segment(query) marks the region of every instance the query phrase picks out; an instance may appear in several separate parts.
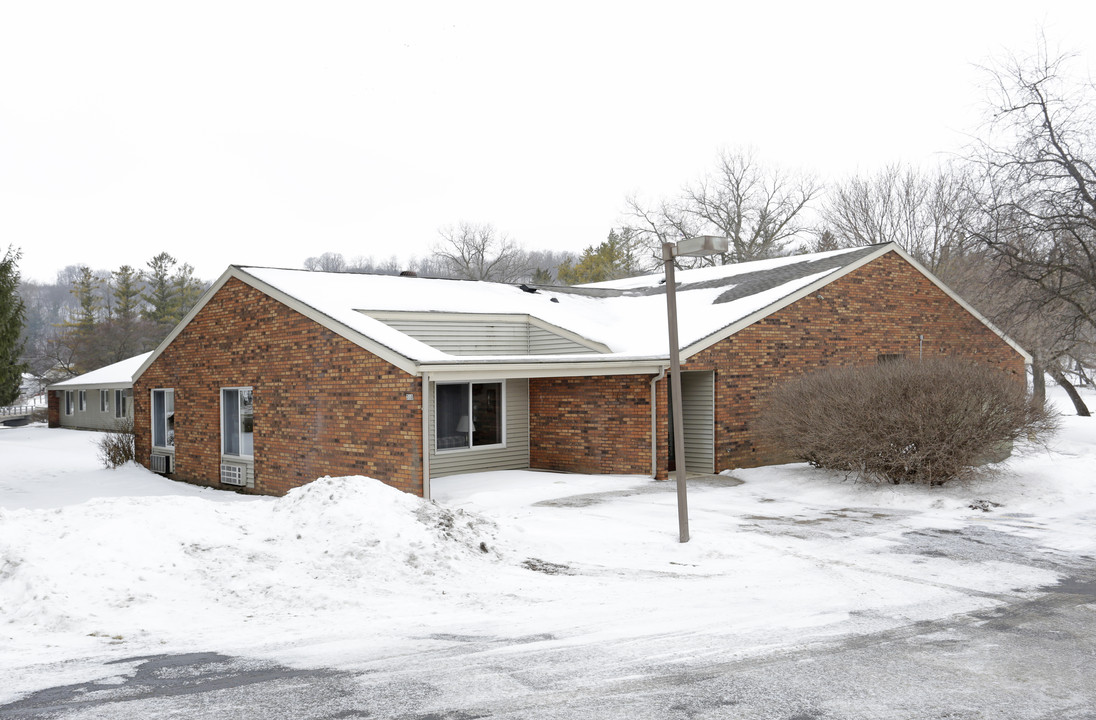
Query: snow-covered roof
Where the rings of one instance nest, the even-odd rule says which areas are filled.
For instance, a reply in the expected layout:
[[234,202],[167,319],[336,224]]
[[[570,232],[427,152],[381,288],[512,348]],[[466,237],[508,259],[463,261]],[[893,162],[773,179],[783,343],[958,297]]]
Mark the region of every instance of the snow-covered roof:
[[112,364],[67,380],[51,384],[47,389],[68,389],[89,387],[112,388],[130,387],[135,374],[145,361],[151,357],[152,352],[147,352]]
[[[243,266],[236,269],[244,280],[289,299],[420,366],[435,364],[475,364],[511,362],[665,361],[668,357],[665,287],[661,273],[623,280],[572,287],[542,287],[532,293],[510,284],[454,280],[320,272]],[[886,250],[886,245],[765,260],[726,266],[677,272],[679,335],[682,348],[690,348],[738,322],[770,307],[821,281],[826,282]],[[462,316],[498,319],[504,316],[534,318],[542,324],[585,340],[587,345],[606,348],[598,353],[455,355],[396,328],[382,319],[394,313],[413,313],[425,318]]]
[[[412,374],[472,372],[476,368],[507,366],[515,372],[552,363],[558,371],[585,374],[637,371],[637,367],[665,366],[669,356],[664,277],[662,273],[573,287],[539,287],[532,293],[515,284],[326,272],[233,265],[159,348],[164,348],[225,282],[234,277],[255,287]],[[684,359],[892,250],[926,272],[893,243],[676,272],[680,348]],[[432,337],[460,323],[483,327],[505,325],[512,328],[524,323],[561,340],[547,351],[513,350],[502,352],[494,344],[490,354],[457,353]],[[978,313],[940,285],[971,312]]]

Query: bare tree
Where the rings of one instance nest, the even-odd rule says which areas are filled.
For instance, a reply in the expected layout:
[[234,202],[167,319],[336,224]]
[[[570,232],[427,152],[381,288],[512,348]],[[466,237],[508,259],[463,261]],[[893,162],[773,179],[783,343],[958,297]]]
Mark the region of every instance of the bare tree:
[[[1096,89],[1090,84],[1070,84],[1064,78],[1071,56],[1050,57],[1044,45],[1033,56],[1021,59],[1011,57],[991,70],[991,114],[970,156],[979,171],[980,221],[972,227],[975,239],[1001,262],[1015,282],[1022,283],[1033,305],[1053,308],[1065,318],[1064,327],[1072,340],[1091,338],[1096,328],[1096,170],[1093,166],[1093,123],[1096,118]],[[1047,364],[1052,376],[1061,366]],[[1039,322],[1048,322],[1045,313],[1039,315]]]
[[805,238],[804,211],[820,192],[822,186],[812,177],[762,166],[752,150],[721,151],[716,170],[696,183],[685,187],[679,197],[649,207],[633,196],[627,200],[628,227],[644,239],[654,264],[660,263],[662,243],[705,234],[724,236],[730,239],[730,251],[721,255],[695,259],[695,265],[720,265],[779,256],[796,240]]
[[404,269],[401,265],[399,259],[394,255],[387,260],[376,262],[373,257],[357,257],[346,265],[345,272],[361,274],[397,275]]
[[311,271],[334,272],[347,272],[348,268],[345,258],[341,253],[325,252],[319,256],[309,257],[304,261],[304,268]]
[[951,263],[964,255],[972,245],[966,229],[975,208],[965,170],[953,164],[930,171],[925,171],[894,163],[870,177],[852,177],[831,188],[819,211],[823,224],[817,243],[821,245],[824,237],[829,249],[892,242],[899,244],[923,265],[939,276],[946,276]]
[[499,233],[492,225],[463,222],[455,227],[446,227],[439,230],[441,240],[434,248],[434,254],[443,264],[450,276],[461,279],[503,282],[518,282],[529,275],[526,253],[504,233]]
[[1067,371],[1090,360],[1092,347],[1091,333],[1077,322],[1077,316],[1068,305],[1048,295],[1035,285],[1017,282],[1008,272],[1000,259],[983,250],[970,252],[951,265],[949,285],[1004,332],[1033,355],[1033,398],[1042,406],[1046,397],[1044,373],[1050,375],[1069,396],[1078,415],[1089,416],[1089,409],[1067,376]]

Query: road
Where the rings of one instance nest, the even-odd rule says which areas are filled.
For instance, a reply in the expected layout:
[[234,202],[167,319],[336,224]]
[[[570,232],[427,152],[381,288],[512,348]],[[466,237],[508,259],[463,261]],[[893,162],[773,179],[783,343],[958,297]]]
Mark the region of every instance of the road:
[[[676,637],[657,634],[598,643],[562,644],[549,637],[433,636],[431,649],[378,656],[351,669],[288,667],[277,663],[210,652],[133,658],[116,662],[115,679],[49,688],[0,707],[0,718],[199,718],[240,720],[249,718],[459,720],[478,718],[726,718],[791,720],[916,719],[1069,720],[1096,719],[1096,568],[1091,557],[1050,553],[1017,536],[975,525],[958,530],[910,532],[904,537],[910,551],[974,562],[996,558],[1052,569],[1069,579],[1022,597],[1004,595],[989,609],[921,623],[878,622],[879,629],[796,639],[752,637],[749,652],[727,652],[718,637]],[[856,618],[856,628],[870,627],[872,618]]]

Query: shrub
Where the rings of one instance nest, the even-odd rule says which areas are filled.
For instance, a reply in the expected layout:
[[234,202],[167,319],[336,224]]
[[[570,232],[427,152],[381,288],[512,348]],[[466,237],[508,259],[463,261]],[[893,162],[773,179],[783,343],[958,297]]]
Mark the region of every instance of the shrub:
[[1054,430],[1056,422],[1045,408],[1033,404],[1023,382],[989,366],[950,358],[919,361],[894,361],[866,367],[828,369],[777,386],[760,418],[759,429],[769,440],[815,466],[849,472],[859,478],[896,483],[912,482],[939,485],[969,473],[973,468],[1024,438],[1039,439]]
[[105,433],[97,440],[98,458],[108,468],[116,468],[135,459],[135,452],[133,424],[131,419],[120,419],[116,422],[114,431]]

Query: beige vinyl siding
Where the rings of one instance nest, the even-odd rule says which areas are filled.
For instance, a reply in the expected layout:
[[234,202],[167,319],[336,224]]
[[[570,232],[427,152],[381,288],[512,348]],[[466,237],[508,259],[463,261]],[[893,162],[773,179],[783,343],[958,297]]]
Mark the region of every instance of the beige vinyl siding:
[[529,326],[529,338],[528,353],[533,355],[592,354],[596,351],[542,328],[534,326]]
[[[60,392],[60,426],[68,428],[105,431],[114,431],[119,418],[115,418],[115,388],[108,389],[108,406],[105,412],[100,411],[100,402],[99,393],[102,388],[94,387],[85,388],[87,400],[85,410],[79,410],[79,393],[81,388],[71,388],[73,395],[73,413],[67,416],[64,411],[65,407],[64,389],[56,392]],[[127,410],[128,417],[132,420],[132,403],[130,397],[130,404]]]
[[400,332],[446,353],[459,356],[494,356],[572,354],[596,354],[600,350],[534,323],[527,317],[479,319],[455,318],[429,318],[416,314],[377,313],[372,315]]
[[436,423],[434,422],[436,405],[435,384],[431,383],[431,407],[429,428],[430,436],[430,449],[429,466],[431,478],[462,473],[509,469],[524,469],[529,467],[529,416],[528,383],[527,379],[511,379],[505,381],[505,447],[457,450],[435,452]]
[[714,441],[714,373],[710,371],[682,372],[682,399],[684,419],[683,426],[685,438],[685,452],[686,468],[687,472],[710,473],[715,472]]

